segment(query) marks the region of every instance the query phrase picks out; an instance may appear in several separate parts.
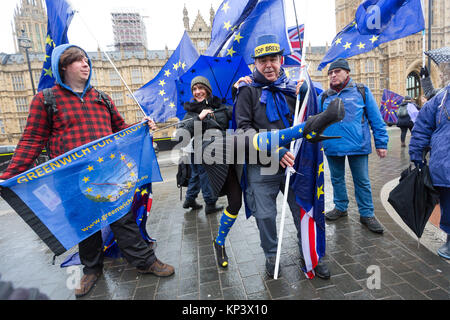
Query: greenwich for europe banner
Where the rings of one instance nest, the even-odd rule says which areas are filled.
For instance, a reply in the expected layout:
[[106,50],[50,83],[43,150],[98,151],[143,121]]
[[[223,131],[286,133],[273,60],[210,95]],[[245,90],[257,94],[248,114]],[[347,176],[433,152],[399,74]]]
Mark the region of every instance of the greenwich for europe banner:
[[136,189],[143,185],[153,182],[162,181],[148,126],[142,122],[121,131],[77,148],[1,183],[1,195],[37,234],[57,256],[61,254],[104,227],[116,221],[129,212]]

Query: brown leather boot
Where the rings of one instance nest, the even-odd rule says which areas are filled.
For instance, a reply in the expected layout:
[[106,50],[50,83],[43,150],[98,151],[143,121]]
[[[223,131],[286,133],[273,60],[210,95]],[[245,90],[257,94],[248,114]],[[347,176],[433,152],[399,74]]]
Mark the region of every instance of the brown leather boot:
[[75,290],[75,297],[78,298],[82,297],[88,294],[90,291],[94,286],[101,274],[102,273],[97,273],[95,274],[85,274],[81,279],[80,284],[80,288],[76,289]]
[[172,275],[175,271],[173,266],[163,263],[159,260],[157,259],[153,264],[146,269],[138,269],[138,272],[144,274],[154,274],[157,276],[162,277],[166,277]]

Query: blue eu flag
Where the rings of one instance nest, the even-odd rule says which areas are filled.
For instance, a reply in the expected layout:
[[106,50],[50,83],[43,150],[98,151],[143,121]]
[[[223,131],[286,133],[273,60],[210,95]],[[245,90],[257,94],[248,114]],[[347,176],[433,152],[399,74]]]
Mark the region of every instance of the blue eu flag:
[[291,55],[291,48],[285,21],[285,9],[283,0],[260,0],[248,17],[235,32],[225,52],[225,56],[232,56],[237,55],[242,56],[247,64],[255,63],[252,57],[256,44],[256,39],[260,36],[270,34],[276,35],[281,48],[284,49],[284,55]]
[[[420,0],[406,0],[403,4],[388,21],[383,20],[378,24],[374,24],[382,27],[378,29],[372,29],[371,25],[360,26],[356,21],[364,21],[364,10],[359,10],[360,15],[357,15],[356,19],[339,32],[333,40],[331,47],[322,60],[317,69],[322,70],[327,64],[339,58],[346,58],[370,51],[383,43],[405,37],[423,30],[425,26]],[[384,14],[389,14],[389,9],[394,9],[394,6],[383,6]],[[361,33],[359,29],[364,29],[366,34]],[[366,22],[371,22],[372,20],[366,17]]]
[[52,87],[55,83],[55,78],[53,77],[53,73],[51,69],[51,57],[54,48],[62,44],[68,43],[67,31],[74,14],[74,11],[68,3],[64,0],[46,0],[47,14],[48,17],[47,34],[45,42],[46,44],[46,49],[45,58],[41,75],[38,86],[38,91]]
[[217,11],[213,22],[211,34],[211,41],[209,46],[203,55],[212,56],[217,56],[228,39],[233,35],[234,31],[248,16],[257,4],[258,0],[224,0]]
[[121,218],[130,211],[137,188],[152,182],[162,181],[148,126],[141,123],[74,149],[62,155],[1,183],[1,195],[10,205],[30,226],[55,254],[59,255],[95,233]]
[[178,46],[156,77],[140,88],[134,94],[139,103],[148,117],[149,116],[156,122],[164,122],[168,119],[176,116],[177,93],[175,80],[180,76],[196,61],[199,56],[194,46],[187,33],[185,32]]

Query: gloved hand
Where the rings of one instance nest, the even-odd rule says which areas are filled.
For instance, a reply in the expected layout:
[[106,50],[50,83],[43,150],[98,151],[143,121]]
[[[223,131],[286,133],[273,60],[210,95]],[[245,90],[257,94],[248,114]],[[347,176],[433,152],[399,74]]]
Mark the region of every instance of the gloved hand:
[[416,168],[422,169],[425,163],[421,160],[414,160],[413,163],[414,163]]
[[426,66],[425,66],[421,68],[420,73],[421,78],[424,78],[429,77],[429,72]]

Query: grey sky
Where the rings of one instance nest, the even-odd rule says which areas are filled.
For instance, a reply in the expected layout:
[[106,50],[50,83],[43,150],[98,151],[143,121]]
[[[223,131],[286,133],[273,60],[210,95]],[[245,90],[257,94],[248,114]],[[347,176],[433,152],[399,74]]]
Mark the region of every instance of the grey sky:
[[[181,39],[184,30],[183,21],[183,8],[185,4],[188,9],[191,26],[199,10],[205,20],[209,24],[209,12],[211,5],[216,12],[223,0],[111,0],[69,0],[72,5],[79,13],[75,15],[69,28],[68,37],[70,42],[79,45],[89,51],[95,51],[99,42],[101,49],[108,49],[108,45],[113,45],[113,37],[110,12],[116,9],[125,8],[139,9],[143,15],[149,17],[144,20],[146,25],[149,49],[164,49],[166,44],[170,49],[175,49]],[[305,29],[306,44],[310,42],[314,45],[324,45],[331,42],[336,33],[335,26],[335,0],[295,0],[299,23],[305,23]],[[0,52],[13,53],[14,49],[11,24],[13,19],[14,8],[21,0],[2,0],[2,9],[0,13],[1,45]],[[287,21],[288,26],[295,26],[295,18],[292,0],[285,0]]]

